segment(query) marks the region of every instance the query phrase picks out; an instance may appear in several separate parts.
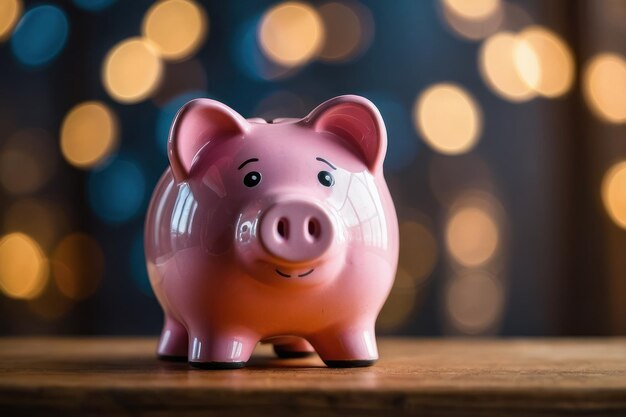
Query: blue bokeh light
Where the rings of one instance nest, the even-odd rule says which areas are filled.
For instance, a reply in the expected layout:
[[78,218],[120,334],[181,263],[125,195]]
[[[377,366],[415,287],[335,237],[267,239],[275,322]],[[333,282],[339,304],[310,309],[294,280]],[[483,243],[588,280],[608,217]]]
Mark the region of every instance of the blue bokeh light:
[[162,107],[157,118],[156,125],[156,136],[158,148],[167,156],[167,142],[171,125],[179,109],[189,101],[198,98],[213,98],[203,91],[190,91],[181,94],[173,98]]
[[147,272],[145,260],[143,238],[143,229],[136,236],[131,245],[129,261],[130,272],[134,283],[139,289],[143,293],[151,297],[155,297],[150,284]]
[[386,93],[372,92],[367,92],[362,95],[373,102],[379,110],[385,123],[388,137],[388,143],[387,154],[384,163],[384,169],[393,172],[397,172],[409,166],[414,160],[420,148],[420,143],[413,129],[412,121],[408,111],[403,104]]
[[97,12],[102,10],[108,7],[118,0],[73,0],[74,4],[80,8],[88,11]]
[[134,161],[124,158],[117,158],[107,165],[91,173],[87,183],[89,203],[95,214],[103,220],[110,223],[120,223],[132,219],[140,210],[144,201],[145,189],[146,188],[144,175],[140,167]]
[[49,62],[57,56],[63,49],[67,41],[69,29],[68,19],[65,14],[60,8],[50,5],[40,5],[29,10],[25,13],[15,29],[11,41],[12,52],[19,61],[25,65],[35,67],[41,66]]

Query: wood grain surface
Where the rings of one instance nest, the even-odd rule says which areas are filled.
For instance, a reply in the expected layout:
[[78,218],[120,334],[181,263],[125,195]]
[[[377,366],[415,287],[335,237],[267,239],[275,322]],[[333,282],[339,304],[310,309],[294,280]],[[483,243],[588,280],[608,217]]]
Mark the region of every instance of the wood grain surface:
[[239,370],[211,371],[191,369],[184,363],[159,362],[154,355],[156,340],[137,338],[94,338],[90,339],[62,338],[0,339],[0,416],[28,415],[65,416],[69,415],[230,416],[292,415],[305,416],[396,416],[409,415],[432,416],[547,416],[559,415],[626,416],[626,339],[532,339],[518,340],[434,339],[380,339],[381,360],[374,367],[354,369],[327,369],[317,356],[301,359],[275,359],[268,346],[258,346],[248,368]]

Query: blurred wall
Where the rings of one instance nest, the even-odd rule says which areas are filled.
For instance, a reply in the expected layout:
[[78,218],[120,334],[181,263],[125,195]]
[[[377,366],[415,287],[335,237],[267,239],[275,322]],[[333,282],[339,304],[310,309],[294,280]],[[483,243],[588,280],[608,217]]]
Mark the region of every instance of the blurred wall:
[[316,105],[333,96],[350,93],[365,95],[379,107],[388,128],[389,148],[384,169],[401,223],[401,258],[396,283],[378,322],[380,332],[419,335],[549,335],[626,334],[626,59],[626,2],[615,0],[547,0],[335,1],[319,2],[162,0],[158,1],[84,0],[39,2],[4,0],[0,5],[0,309],[1,334],[155,334],[161,326],[161,312],[147,281],[142,248],[143,218],[153,186],[167,165],[165,143],[170,123],[179,107],[194,97],[210,97],[224,102],[247,117],[303,117]]

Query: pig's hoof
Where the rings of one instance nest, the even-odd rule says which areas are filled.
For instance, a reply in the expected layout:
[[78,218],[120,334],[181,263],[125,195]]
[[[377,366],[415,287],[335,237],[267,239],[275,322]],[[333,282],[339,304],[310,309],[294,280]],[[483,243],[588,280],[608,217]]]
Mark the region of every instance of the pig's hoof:
[[306,351],[295,351],[283,349],[279,347],[275,346],[274,347],[274,351],[279,358],[285,359],[302,358],[311,356],[315,353],[314,352]]
[[167,355],[157,355],[157,358],[162,361],[173,362],[187,362],[188,358],[185,354],[185,356]]
[[245,367],[246,362],[196,362],[190,361],[189,364],[193,367],[201,369],[217,370],[221,370],[238,369]]
[[371,366],[375,364],[376,360],[324,360],[324,363],[330,368],[344,368],[363,367],[367,367]]

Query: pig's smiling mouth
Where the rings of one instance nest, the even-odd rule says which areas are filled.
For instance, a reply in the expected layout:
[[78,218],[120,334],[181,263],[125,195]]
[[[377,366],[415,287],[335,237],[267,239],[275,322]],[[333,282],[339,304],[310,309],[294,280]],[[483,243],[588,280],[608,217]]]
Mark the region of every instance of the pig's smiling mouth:
[[[275,269],[275,272],[279,275],[286,278],[291,278],[292,275],[287,274],[283,272],[278,269]],[[309,275],[315,270],[313,269],[310,270],[302,274],[296,275],[301,278]]]

